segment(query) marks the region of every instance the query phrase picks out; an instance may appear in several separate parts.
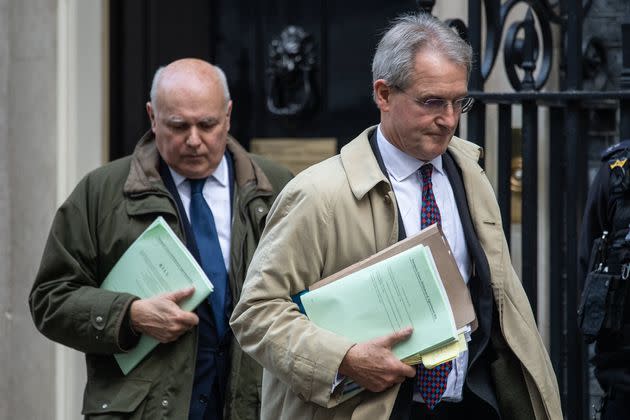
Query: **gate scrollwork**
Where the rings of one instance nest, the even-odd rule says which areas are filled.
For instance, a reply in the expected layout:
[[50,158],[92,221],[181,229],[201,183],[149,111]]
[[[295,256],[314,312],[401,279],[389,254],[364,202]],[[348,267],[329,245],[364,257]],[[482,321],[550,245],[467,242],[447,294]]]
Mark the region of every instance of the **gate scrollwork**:
[[[539,90],[545,85],[551,72],[553,56],[552,24],[566,26],[567,16],[561,12],[559,3],[543,0],[481,0],[485,12],[486,36],[480,60],[481,79],[486,82],[494,66],[503,40],[504,65],[510,83],[515,91],[532,90]],[[445,21],[466,40],[469,28],[458,18]],[[520,20],[507,20],[514,7],[524,4],[528,7],[525,16]],[[436,1],[423,1],[417,0],[418,8],[430,13]],[[591,6],[593,0],[583,0],[583,14],[587,13]],[[602,64],[600,53],[590,61]],[[585,48],[594,48],[590,41],[585,44]],[[502,39],[505,28],[505,40]]]

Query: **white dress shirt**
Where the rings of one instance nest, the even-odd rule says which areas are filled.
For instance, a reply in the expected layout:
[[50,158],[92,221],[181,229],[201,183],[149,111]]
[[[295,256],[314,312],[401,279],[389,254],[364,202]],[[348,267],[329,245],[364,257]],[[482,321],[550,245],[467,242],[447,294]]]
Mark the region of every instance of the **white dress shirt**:
[[[229,272],[230,267],[229,263],[229,259],[231,239],[231,202],[228,165],[226,157],[224,156],[213,174],[207,178],[202,191],[204,197],[213,214],[222,253],[226,268]],[[187,216],[190,222],[190,212],[191,190],[190,184],[186,178],[169,167],[172,176]]]
[[[433,192],[440,212],[442,229],[448,241],[463,279],[467,283],[471,274],[471,261],[465,240],[463,228],[451,185],[443,168],[442,155],[429,162],[421,161],[405,153],[390,143],[384,136],[379,125],[377,129],[377,144],[390,179],[407,236],[413,235],[421,231],[422,185],[422,177],[418,169],[425,163],[433,164],[432,181]],[[441,400],[448,401],[462,401],[462,391],[468,363],[468,351],[459,355],[453,362],[453,368],[447,379],[447,387]],[[419,393],[414,393],[413,400],[423,402],[422,398]],[[420,330],[413,333],[422,333]]]

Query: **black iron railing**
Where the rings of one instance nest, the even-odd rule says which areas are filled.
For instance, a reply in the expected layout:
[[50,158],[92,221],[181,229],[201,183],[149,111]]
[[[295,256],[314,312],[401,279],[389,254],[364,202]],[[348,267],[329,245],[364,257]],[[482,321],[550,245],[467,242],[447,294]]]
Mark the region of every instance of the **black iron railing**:
[[[484,146],[486,134],[486,107],[495,104],[498,109],[497,191],[506,237],[510,240],[512,193],[510,185],[513,138],[513,105],[520,105],[521,120],[522,178],[522,268],[521,279],[536,315],[538,307],[538,252],[541,242],[549,239],[549,292],[550,354],[559,382],[565,419],[587,419],[589,412],[589,387],[586,350],[576,325],[577,303],[583,280],[577,278],[577,252],[580,224],[588,185],[587,158],[589,111],[597,103],[615,109],[619,139],[630,139],[630,23],[622,25],[623,66],[619,81],[619,91],[583,91],[583,67],[585,63],[582,48],[582,28],[585,15],[591,7],[591,1],[569,0],[552,2],[544,0],[468,0],[468,25],[459,20],[447,20],[473,47],[479,63],[472,73],[468,89],[477,102],[467,118],[467,138]],[[490,93],[484,91],[484,85],[495,65],[499,49],[503,47],[504,69],[514,92]],[[539,237],[538,228],[540,213],[537,191],[544,182],[548,187],[548,237]],[[544,150],[539,150],[539,111],[542,107],[549,114],[548,141]],[[549,179],[539,179],[538,163],[541,152],[550,155]],[[542,91],[554,67],[560,69],[559,91]],[[526,6],[526,11],[521,20],[507,17],[517,5]],[[436,1],[416,1],[420,9],[431,12]],[[553,46],[561,46],[560,63],[553,63]],[[559,39],[552,39],[555,32],[561,35]]]

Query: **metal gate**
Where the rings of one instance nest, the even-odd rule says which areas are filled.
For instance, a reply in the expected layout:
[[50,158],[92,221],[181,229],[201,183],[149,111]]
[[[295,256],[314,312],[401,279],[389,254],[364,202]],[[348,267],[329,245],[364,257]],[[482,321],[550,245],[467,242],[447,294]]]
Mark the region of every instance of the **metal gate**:
[[[583,23],[593,1],[565,0],[554,2],[543,0],[468,0],[468,25],[457,19],[448,21],[472,46],[478,58],[469,83],[470,94],[477,101],[467,120],[467,138],[484,141],[486,134],[486,112],[488,105],[496,105],[498,109],[497,129],[498,137],[498,196],[506,235],[509,243],[511,220],[511,196],[510,186],[513,137],[512,120],[515,105],[520,105],[522,128],[521,144],[522,152],[522,281],[535,313],[537,308],[538,248],[543,239],[538,236],[539,213],[538,188],[546,182],[549,192],[549,274],[550,356],[558,378],[565,417],[569,419],[586,419],[589,414],[589,382],[586,350],[576,324],[577,304],[583,281],[577,278],[577,247],[581,217],[588,185],[586,176],[588,132],[591,125],[596,124],[589,112],[597,103],[613,110],[616,139],[630,139],[630,23],[622,23],[622,67],[618,91],[583,90],[584,63],[596,66],[601,64],[601,45],[583,42]],[[484,93],[484,86],[496,63],[500,47],[504,57],[504,69],[514,92],[504,93]],[[548,110],[550,123],[547,150],[539,150],[539,112],[540,108]],[[553,65],[558,65],[562,70],[559,91],[543,91]],[[543,152],[552,157],[548,179],[538,179],[538,157]],[[515,21],[508,21],[509,14],[518,5],[527,11]],[[419,8],[431,13],[436,1],[417,1]],[[553,63],[553,45],[561,45],[560,63]]]

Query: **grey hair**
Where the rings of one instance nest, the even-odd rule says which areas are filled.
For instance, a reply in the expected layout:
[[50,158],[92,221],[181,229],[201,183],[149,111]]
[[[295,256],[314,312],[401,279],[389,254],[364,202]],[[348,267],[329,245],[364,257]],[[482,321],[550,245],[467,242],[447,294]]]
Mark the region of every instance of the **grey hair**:
[[[165,66],[160,66],[156,71],[153,78],[151,86],[150,95],[150,101],[154,109],[156,107],[156,103],[157,91],[162,75]],[[213,65],[213,67],[217,72],[218,78],[221,84],[224,96],[226,107],[231,99],[228,85],[226,76],[222,69],[219,66]]]
[[160,66],[156,71],[153,77],[150,92],[150,100],[151,104],[154,109],[156,108],[156,104],[157,92],[158,86],[162,76],[163,71],[165,67],[164,66]]
[[231,98],[228,85],[227,78],[224,72],[219,66],[215,65],[214,66],[215,70],[216,70],[223,89],[225,102],[226,102],[226,107]]
[[373,84],[376,80],[383,79],[391,86],[396,86],[401,89],[405,89],[411,84],[414,71],[415,55],[422,49],[429,48],[445,56],[454,63],[466,67],[468,77],[471,71],[473,55],[471,46],[458,35],[455,31],[439,20],[429,14],[423,12],[415,14],[408,14],[400,16],[393,21],[390,27],[379,42],[372,63],[372,70]]

